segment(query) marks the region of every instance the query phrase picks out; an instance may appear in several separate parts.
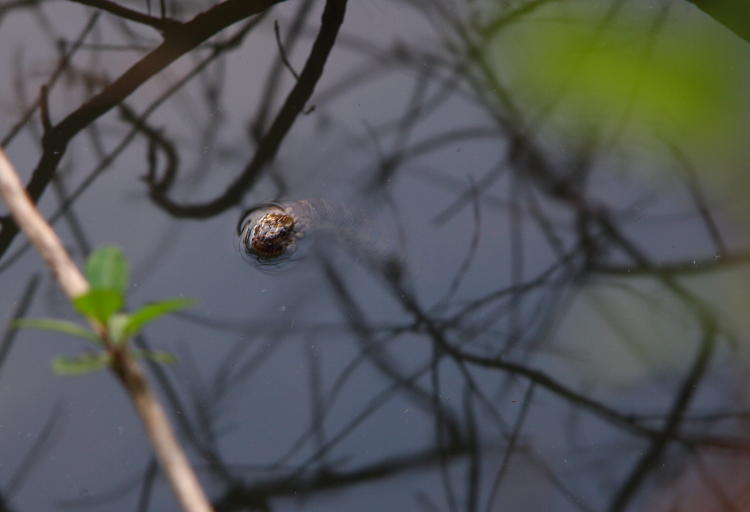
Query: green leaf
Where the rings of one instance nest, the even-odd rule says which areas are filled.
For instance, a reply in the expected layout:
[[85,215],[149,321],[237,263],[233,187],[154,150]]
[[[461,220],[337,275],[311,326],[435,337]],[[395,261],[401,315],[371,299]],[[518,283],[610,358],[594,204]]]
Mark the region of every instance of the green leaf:
[[32,319],[34,318],[20,318],[13,321],[12,326],[15,328],[28,328],[60,332],[98,343],[101,343],[97,336],[91,331],[75,323],[63,320],[44,318]]
[[119,311],[122,307],[124,302],[124,298],[121,291],[110,289],[93,289],[88,292],[81,295],[73,299],[73,305],[78,312],[86,316],[92,317],[104,324],[108,324],[110,316]]
[[101,369],[109,365],[112,356],[107,352],[101,352],[97,353],[86,353],[76,357],[72,358],[64,356],[56,356],[52,362],[52,369],[56,374],[66,376],[81,375],[93,372]]
[[109,339],[116,344],[121,344],[127,341],[129,336],[125,332],[128,323],[130,319],[130,315],[123,313],[117,313],[110,316],[107,324]]
[[104,246],[95,250],[89,257],[86,263],[85,272],[87,278],[93,290],[114,290],[122,293],[126,290],[128,283],[128,267],[127,262],[122,252],[118,247],[112,246]]
[[140,308],[131,314],[127,325],[124,330],[124,334],[128,338],[138,333],[145,325],[166,314],[191,306],[194,302],[189,299],[179,298],[174,299],[169,299],[145,305]]
[[168,352],[162,351],[140,350],[135,350],[131,352],[135,357],[150,360],[157,363],[166,364],[171,364],[176,362],[175,356]]

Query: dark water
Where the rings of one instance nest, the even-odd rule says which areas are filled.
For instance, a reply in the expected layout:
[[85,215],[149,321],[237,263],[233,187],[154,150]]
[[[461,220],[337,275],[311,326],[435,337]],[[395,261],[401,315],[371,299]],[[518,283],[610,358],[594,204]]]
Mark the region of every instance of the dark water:
[[[565,110],[544,114],[512,67],[535,51],[513,48],[513,26],[534,20],[539,31],[577,16],[572,3],[534,2],[498,7],[494,2],[392,1],[349,2],[340,32],[318,80],[308,57],[319,32],[325,1],[285,1],[260,17],[244,19],[170,65],[71,138],[64,153],[39,203],[78,262],[101,243],[117,243],[132,263],[129,305],[175,296],[196,298],[197,307],[154,323],[137,343],[173,352],[180,362],[148,371],[217,510],[397,511],[592,510],[743,510],[748,506],[747,451],[746,321],[748,308],[742,136],[748,120],[741,101],[717,139],[741,141],[700,152],[689,135],[659,146],[629,138],[621,120],[573,119],[588,126],[585,137],[561,137],[573,115]],[[7,332],[0,345],[0,509],[16,511],[77,510],[178,510],[128,399],[108,372],[66,378],[54,376],[48,366],[54,354],[75,355],[86,348],[83,342],[41,332]],[[55,126],[161,42],[159,31],[74,2],[0,2],[1,127],[7,153],[26,182],[38,163],[44,129],[38,108],[22,123],[43,85],[51,82],[48,115]],[[356,218],[356,237],[338,236],[329,228],[282,268],[268,269],[240,255],[236,224],[250,206],[277,199],[327,201]],[[16,316],[76,318],[38,257],[18,235],[0,258],[2,326]],[[643,3],[631,44],[648,43],[663,27],[689,20],[728,48],[733,84],[745,85],[748,44],[684,1]],[[206,2],[166,3],[168,16],[185,21],[214,4]],[[596,15],[604,30],[625,14],[599,6]],[[129,9],[159,13],[157,3],[128,2]],[[288,132],[278,128],[287,108],[294,112]],[[292,70],[283,66],[274,26]],[[302,104],[286,100],[292,90],[302,95]],[[657,141],[671,135],[639,130]]]

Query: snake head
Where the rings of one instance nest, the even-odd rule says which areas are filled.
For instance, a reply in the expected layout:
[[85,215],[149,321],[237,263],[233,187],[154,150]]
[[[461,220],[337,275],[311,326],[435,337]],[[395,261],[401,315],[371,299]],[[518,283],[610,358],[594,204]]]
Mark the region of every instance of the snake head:
[[250,244],[252,250],[258,257],[267,259],[281,256],[289,246],[293,244],[295,237],[294,229],[295,223],[293,217],[285,213],[277,212],[271,212],[264,215],[260,218],[252,229]]

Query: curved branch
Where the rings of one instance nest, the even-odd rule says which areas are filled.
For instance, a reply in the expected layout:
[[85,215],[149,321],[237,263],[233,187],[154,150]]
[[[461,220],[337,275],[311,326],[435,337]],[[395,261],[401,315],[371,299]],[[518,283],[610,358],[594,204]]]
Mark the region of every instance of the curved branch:
[[[71,140],[81,131],[122,101],[148,80],[176,60],[222,30],[241,20],[263,11],[284,0],[228,0],[196,16],[191,20],[166,31],[164,41],[157,47],[133,65],[117,79],[49,130],[43,138],[43,153],[26,188],[32,202],[38,201],[51,180]],[[18,233],[18,228],[10,216],[0,219],[0,255],[3,255]]]
[[659,435],[652,439],[650,447],[639,459],[637,463],[615,496],[609,510],[613,512],[625,511],[643,484],[648,474],[654,470],[664,455],[670,441],[678,437],[680,428],[693,397],[697,393],[699,385],[706,373],[716,346],[716,333],[715,324],[703,325],[704,332],[692,364],[676,396],[664,425]]
[[221,195],[204,203],[188,204],[180,204],[167,197],[163,186],[159,183],[152,183],[150,194],[155,203],[174,216],[189,218],[207,218],[218,214],[239,203],[245,191],[256,182],[264,166],[274,158],[281,144],[313,93],[316,85],[322,75],[323,70],[334,44],[345,15],[347,0],[327,0],[325,9],[322,16],[321,27],[310,54],[298,80],[267,133],[261,140],[253,157],[244,170],[227,188]]

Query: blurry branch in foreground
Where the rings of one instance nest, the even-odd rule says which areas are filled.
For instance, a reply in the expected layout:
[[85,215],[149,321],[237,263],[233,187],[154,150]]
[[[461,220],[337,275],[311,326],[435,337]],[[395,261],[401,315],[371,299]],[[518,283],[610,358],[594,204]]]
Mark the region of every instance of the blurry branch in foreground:
[[[100,320],[88,317],[94,331],[112,357],[111,364],[114,372],[129,395],[146,429],[160,463],[183,509],[188,512],[210,512],[212,509],[186,456],[177,441],[165,412],[150,388],[139,366],[127,350],[120,350],[110,338],[107,328]],[[89,284],[65,250],[60,240],[35,207],[24,190],[12,165],[0,148],[0,192],[12,215],[50,268],[64,293],[72,300],[85,294],[91,289]]]

